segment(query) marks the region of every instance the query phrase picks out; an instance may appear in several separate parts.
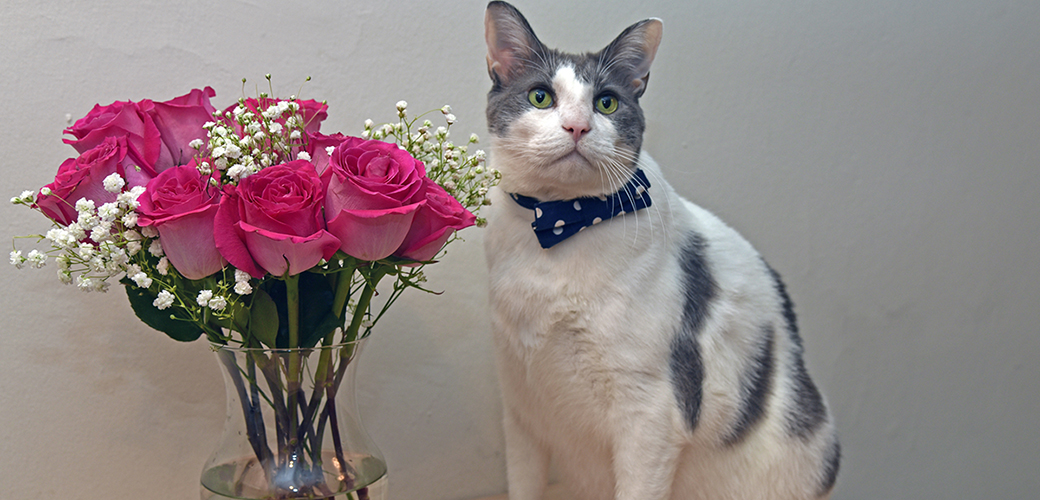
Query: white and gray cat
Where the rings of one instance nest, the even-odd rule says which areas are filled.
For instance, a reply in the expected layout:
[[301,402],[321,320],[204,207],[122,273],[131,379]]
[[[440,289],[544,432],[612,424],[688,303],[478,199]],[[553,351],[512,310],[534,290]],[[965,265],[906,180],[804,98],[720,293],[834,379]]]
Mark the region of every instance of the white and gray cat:
[[662,22],[653,18],[632,25],[600,52],[574,56],[544,47],[520,12],[505,2],[491,2],[486,13],[487,62],[493,85],[488,97],[487,119],[491,137],[491,165],[502,173],[486,237],[493,329],[504,410],[510,500],[540,500],[544,494],[551,459],[575,498],[586,500],[828,499],[839,469],[840,448],[825,401],[807,373],[792,306],[778,276],[744,238],[707,211],[679,197],[662,177],[659,167],[641,148],[645,122],[639,105],[662,34]]

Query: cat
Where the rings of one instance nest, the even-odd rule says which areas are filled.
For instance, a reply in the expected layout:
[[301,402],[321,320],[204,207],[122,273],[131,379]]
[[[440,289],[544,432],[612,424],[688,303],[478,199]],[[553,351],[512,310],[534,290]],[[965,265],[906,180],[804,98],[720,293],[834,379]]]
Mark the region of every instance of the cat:
[[[503,403],[509,499],[540,500],[544,496],[551,460],[574,498],[584,500],[827,499],[836,481],[841,452],[827,404],[807,373],[792,304],[779,277],[743,237],[707,211],[681,198],[662,177],[661,169],[641,147],[645,121],[639,104],[662,34],[662,21],[650,18],[630,26],[600,52],[574,55],[549,49],[540,42],[521,13],[510,4],[495,1],[487,6],[485,21],[488,71],[493,85],[488,95],[489,165],[502,173],[494,193],[485,241],[492,329]],[[580,219],[582,210],[599,210],[598,219]]]

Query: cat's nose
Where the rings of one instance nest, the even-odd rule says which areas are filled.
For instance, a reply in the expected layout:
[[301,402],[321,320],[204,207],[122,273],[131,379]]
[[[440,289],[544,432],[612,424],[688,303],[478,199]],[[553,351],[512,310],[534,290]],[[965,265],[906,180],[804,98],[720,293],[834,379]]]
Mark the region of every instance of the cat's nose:
[[587,121],[578,120],[563,123],[563,128],[572,135],[573,138],[576,144],[584,135],[590,131],[591,127]]

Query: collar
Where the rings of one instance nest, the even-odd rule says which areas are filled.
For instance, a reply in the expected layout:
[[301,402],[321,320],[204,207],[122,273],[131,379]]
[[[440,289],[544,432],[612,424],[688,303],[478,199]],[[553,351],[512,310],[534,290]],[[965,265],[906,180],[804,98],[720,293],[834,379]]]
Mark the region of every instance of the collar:
[[644,172],[638,168],[626,185],[613,194],[596,197],[583,197],[567,200],[540,201],[535,198],[513,193],[509,195],[520,205],[535,212],[535,220],[532,225],[541,247],[547,249],[586,228],[608,219],[651,206],[652,202],[648,191],[650,184]]

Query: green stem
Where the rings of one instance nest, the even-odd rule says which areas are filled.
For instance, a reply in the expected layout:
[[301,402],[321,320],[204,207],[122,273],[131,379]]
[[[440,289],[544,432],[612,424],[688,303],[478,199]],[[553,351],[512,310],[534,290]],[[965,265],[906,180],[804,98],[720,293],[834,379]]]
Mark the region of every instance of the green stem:
[[299,275],[284,277],[286,285],[287,309],[289,344],[290,351],[286,375],[288,401],[287,405],[289,426],[287,435],[290,439],[287,443],[288,456],[292,457],[298,445],[298,426],[297,415],[299,394],[301,390],[301,353],[297,351],[299,344],[299,307],[300,303],[299,284]]
[[287,310],[288,320],[289,349],[296,349],[299,345],[299,301],[300,297],[299,288],[299,275],[294,275],[283,278],[286,284]]
[[357,340],[360,327],[363,322],[364,318],[368,313],[371,300],[375,294],[375,290],[378,283],[387,272],[380,268],[375,268],[367,278],[366,282],[355,308],[351,323],[344,332],[344,342],[350,342]]
[[[235,354],[229,351],[222,351],[218,353],[218,357],[229,374],[237,392],[247,429],[247,438],[259,463],[263,468],[266,477],[271,477],[271,451],[267,444],[266,435],[258,399],[250,395],[255,393],[257,389],[255,375],[246,379],[251,383],[248,392],[239,367],[236,363]],[[255,365],[247,357],[250,372],[254,371]]]
[[[320,449],[323,436],[319,428],[316,432],[314,428],[317,419],[318,409],[323,395],[332,383],[335,370],[329,366],[332,364],[332,350],[328,348],[334,340],[335,331],[328,334],[322,341],[323,348],[319,357],[319,362],[315,374],[314,386],[309,405],[303,409],[303,428],[297,433],[302,437],[305,431],[311,433],[312,462],[318,467],[321,463]],[[350,290],[353,283],[353,276],[356,270],[356,260],[347,256],[341,269],[336,276],[335,294],[332,310],[336,317],[342,320],[350,294]]]
[[[326,388],[326,406],[319,419],[318,428],[324,428],[326,420],[330,427],[333,440],[334,449],[340,468],[340,472],[344,477],[356,478],[356,471],[352,470],[346,460],[340,436],[340,431],[335,406],[335,395],[341,383],[347,367],[352,361],[356,349],[356,345],[346,345],[341,349],[339,364],[332,384]],[[343,341],[347,343],[352,342],[358,338],[358,332],[368,310],[378,282],[387,273],[380,268],[375,268],[367,277],[353,314],[350,324],[343,333]],[[367,491],[361,494],[367,497]]]
[[336,292],[333,304],[333,313],[339,318],[343,317],[349,297],[354,275],[357,268],[356,262],[354,258],[348,258],[345,263],[344,267],[337,273],[336,284]]

